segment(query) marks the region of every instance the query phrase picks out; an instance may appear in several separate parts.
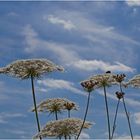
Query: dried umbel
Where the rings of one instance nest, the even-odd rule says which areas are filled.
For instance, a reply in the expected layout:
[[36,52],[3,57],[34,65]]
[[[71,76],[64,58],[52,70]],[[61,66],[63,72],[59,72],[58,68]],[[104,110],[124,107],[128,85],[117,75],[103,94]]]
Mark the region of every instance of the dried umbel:
[[95,86],[99,83],[96,81],[95,82],[91,80],[84,80],[86,81],[83,81],[82,80],[81,85],[86,91],[91,92],[93,89],[94,91]]
[[123,80],[124,82],[124,80],[126,76],[125,74],[116,74],[118,75],[114,75],[113,78],[117,81],[115,82],[121,83]]
[[118,91],[114,94],[116,94],[116,96],[119,100],[122,99],[125,94],[124,92],[120,92]]
[[50,61],[46,59],[28,59],[24,60],[19,60],[12,63],[6,66],[7,67],[0,68],[0,73],[7,74],[8,74],[12,76],[22,79],[26,79],[30,77],[31,76],[36,78],[40,76],[42,74],[58,70],[59,71],[63,71],[64,69],[60,66],[55,65],[55,64]]
[[78,107],[74,102],[68,101],[64,104],[64,109],[69,110],[78,110]]
[[97,88],[98,88],[106,86],[109,86],[115,83],[116,82],[114,78],[114,75],[110,73],[104,73],[106,74],[95,75],[90,78],[91,81],[98,82],[97,86],[96,84]]
[[135,76],[131,79],[128,81],[126,85],[128,86],[129,85],[133,87],[140,88],[140,75],[137,75]]
[[[76,110],[78,109],[78,107],[74,102],[67,100],[69,99],[61,98],[53,98],[51,99],[47,99],[46,101],[42,101],[37,107],[37,110],[41,112],[52,112],[50,113],[56,112],[54,111],[61,112],[63,110],[67,109],[69,105],[70,108],[70,105],[72,110],[72,108]],[[34,110],[35,109],[31,110],[34,111]]]
[[[68,118],[66,119],[54,121],[52,121],[48,123],[47,124],[41,131],[41,132],[37,134],[34,138],[39,138],[41,136],[42,138],[49,137],[60,137],[58,138],[62,137],[60,138],[65,137],[66,139],[66,137],[68,138],[69,136],[72,137],[77,135],[81,126],[83,121],[81,119],[73,118]],[[89,122],[85,122],[84,127],[85,128],[87,129],[91,127],[92,124]]]

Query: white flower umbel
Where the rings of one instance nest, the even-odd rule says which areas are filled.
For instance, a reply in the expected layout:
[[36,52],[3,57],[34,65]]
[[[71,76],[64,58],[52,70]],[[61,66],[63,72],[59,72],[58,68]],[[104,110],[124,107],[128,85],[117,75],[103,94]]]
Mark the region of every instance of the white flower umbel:
[[[44,101],[43,101],[37,106],[37,110],[40,112],[45,112],[54,113],[57,121],[58,117],[58,113],[60,113],[64,110],[68,110],[69,118],[70,116],[70,111],[73,110],[78,110],[78,106],[76,105],[77,104],[65,98],[51,98],[53,99],[48,99]],[[34,111],[35,111],[35,109],[31,110]]]
[[[39,133],[35,136],[33,137],[36,138],[43,137],[41,138],[50,137],[57,137],[55,138],[59,137],[67,139],[68,137],[69,139],[69,135],[72,139],[72,137],[76,137],[80,129],[83,122],[81,119],[73,118],[68,118],[66,119],[54,121],[52,121],[46,124],[46,126],[42,129],[40,133]],[[84,126],[83,128],[87,129],[91,127],[92,124],[89,122],[85,122]]]

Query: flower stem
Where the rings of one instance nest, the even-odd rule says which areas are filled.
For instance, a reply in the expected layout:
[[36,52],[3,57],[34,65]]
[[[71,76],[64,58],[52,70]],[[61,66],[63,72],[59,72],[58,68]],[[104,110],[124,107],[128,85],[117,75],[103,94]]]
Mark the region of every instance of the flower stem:
[[[128,123],[130,133],[131,137],[132,140],[133,140],[133,135],[132,131],[131,126],[129,115],[127,110],[125,100],[123,95],[123,99],[122,97],[123,101],[123,104],[125,111]],[[120,82],[120,89],[122,93],[123,91],[122,90],[122,86]]]
[[106,91],[106,87],[104,85],[104,94],[105,98],[106,110],[107,115],[108,127],[109,139],[110,140],[111,138],[110,129],[110,125],[109,112],[107,98]]
[[125,102],[124,97],[123,98],[123,103],[126,115],[127,119],[130,132],[131,136],[131,139],[133,140],[133,135],[130,122],[129,114],[128,114]]
[[70,118],[71,117],[70,112],[70,110],[68,110],[68,118]]
[[118,99],[118,103],[117,103],[115,115],[113,125],[112,132],[111,139],[113,139],[113,137],[116,127],[116,121],[118,112],[118,108],[120,103],[120,99]]
[[88,97],[86,109],[83,122],[77,137],[76,140],[78,140],[79,137],[84,126],[84,124],[86,120],[86,118],[88,111],[90,98],[90,92],[88,92]]
[[[70,118],[71,117],[70,112],[70,110],[68,110],[68,118]],[[71,138],[71,136],[67,136],[69,137],[70,140]]]
[[[36,119],[38,128],[38,132],[40,132],[40,125],[38,115],[36,103],[35,93],[34,88],[34,80],[33,76],[31,76],[31,80],[32,90],[33,100],[34,104],[35,112]],[[40,140],[42,139],[40,136]]]
[[57,110],[56,112],[55,110],[55,119],[58,120]]

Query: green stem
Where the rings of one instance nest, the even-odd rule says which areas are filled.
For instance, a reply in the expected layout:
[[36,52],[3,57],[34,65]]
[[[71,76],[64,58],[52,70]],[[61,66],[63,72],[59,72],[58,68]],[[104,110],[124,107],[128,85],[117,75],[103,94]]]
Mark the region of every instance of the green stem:
[[110,125],[109,112],[107,98],[105,85],[104,88],[104,94],[105,98],[106,110],[107,115],[108,127],[109,139],[110,140],[111,138],[110,129]]
[[116,121],[118,112],[118,108],[120,103],[120,99],[118,99],[118,103],[117,103],[115,115],[113,125],[112,132],[111,139],[113,139],[113,137],[116,127]]
[[79,137],[84,126],[84,124],[86,120],[86,118],[88,111],[90,98],[90,91],[88,94],[88,97],[86,109],[83,122],[77,137],[76,140],[78,140]]
[[[35,95],[34,84],[34,80],[33,76],[31,76],[31,80],[32,90],[33,99],[35,111],[36,120],[37,122],[38,132],[40,132],[40,125],[38,115],[37,108]],[[42,139],[40,136],[40,140]]]

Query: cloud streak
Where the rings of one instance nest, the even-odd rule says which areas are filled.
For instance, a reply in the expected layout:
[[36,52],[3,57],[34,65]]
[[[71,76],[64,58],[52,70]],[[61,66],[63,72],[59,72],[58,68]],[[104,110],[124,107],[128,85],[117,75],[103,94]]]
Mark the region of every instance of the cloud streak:
[[[48,18],[47,18],[50,23],[55,24],[61,25],[65,28],[63,29],[70,30],[75,29],[76,28],[74,24],[69,20],[60,19],[59,17],[56,17],[52,15],[49,15]],[[43,19],[46,20],[46,16],[43,16]]]
[[140,1],[138,0],[125,0],[129,7],[130,6],[140,6]]
[[[73,82],[65,81],[67,80],[57,79],[49,79],[49,78],[45,80],[38,80],[37,82],[40,86],[44,86],[49,88],[52,89],[62,89],[71,91],[71,92],[85,96],[86,95],[85,92],[82,91],[74,87],[74,83]],[[41,89],[43,92],[42,88]]]
[[77,68],[81,70],[89,71],[93,71],[97,70],[96,71],[98,70],[107,71],[109,70],[115,72],[134,72],[135,69],[127,66],[119,62],[115,62],[115,63],[116,64],[112,65],[109,63],[99,60],[80,60],[75,62],[74,62],[70,65],[72,65],[76,68]]
[[27,43],[27,47],[25,49],[26,52],[30,53],[42,51],[46,51],[46,52],[50,51],[53,55],[56,58],[65,65],[70,67],[73,68],[73,67],[81,70],[88,71],[97,71],[95,70],[107,71],[107,70],[123,72],[134,72],[135,69],[125,65],[119,62],[115,62],[115,64],[111,65],[110,63],[102,61],[103,60],[91,60],[81,59],[77,51],[75,50],[69,49],[77,46],[65,44],[54,42],[45,41],[39,38],[37,32],[33,29],[31,25],[26,25],[22,33],[25,37],[26,43]]

